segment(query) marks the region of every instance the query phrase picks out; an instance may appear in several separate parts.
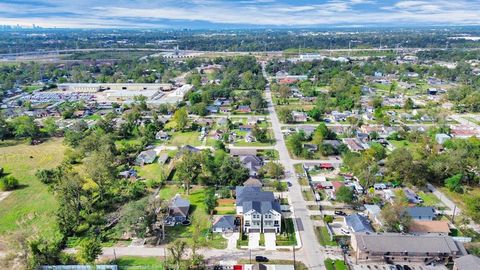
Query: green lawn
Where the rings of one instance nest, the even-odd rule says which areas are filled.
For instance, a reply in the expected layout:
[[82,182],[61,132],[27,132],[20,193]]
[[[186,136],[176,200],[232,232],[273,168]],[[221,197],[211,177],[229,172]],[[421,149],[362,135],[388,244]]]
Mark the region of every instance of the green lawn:
[[315,233],[319,242],[322,246],[336,246],[337,244],[335,241],[331,240],[330,241],[330,236],[326,227],[322,226],[318,227],[315,227]]
[[194,224],[198,224],[201,232],[199,242],[200,246],[206,246],[211,248],[222,249],[226,248],[228,241],[218,234],[213,234],[210,232],[211,224],[210,217],[206,211],[204,202],[205,198],[205,189],[202,187],[195,187],[190,190],[190,195],[184,194],[184,190],[174,185],[169,185],[162,188],[159,193],[160,198],[167,200],[169,200],[178,193],[184,198],[189,200],[191,205],[189,215],[193,225],[187,226],[181,226],[179,225],[171,227],[166,227],[166,241],[171,242],[176,239],[183,239],[190,244],[192,240],[191,238],[194,231]]
[[218,200],[217,202],[217,206],[215,209],[215,214],[220,215],[229,215],[236,214],[235,200]]
[[426,193],[422,191],[418,192],[419,197],[424,201],[423,205],[428,206],[443,206],[443,205],[440,200],[434,194],[429,192],[427,193]]
[[114,261],[109,262],[109,264],[117,264],[120,270],[134,269],[155,270],[163,270],[164,262],[165,261],[161,258],[157,257],[145,257],[127,256],[123,256]]
[[345,270],[348,268],[343,260],[338,260],[326,259],[324,262],[325,266],[327,270]]
[[282,223],[281,225],[282,231],[276,238],[276,245],[279,246],[292,246],[297,244],[295,232],[295,229],[292,218],[284,218],[286,219],[282,219]]
[[160,182],[162,179],[162,175],[167,176],[166,165],[162,165],[156,162],[154,162],[154,163],[142,166],[134,166],[137,171],[139,176],[147,180],[152,180]]
[[176,132],[172,134],[172,138],[168,141],[167,140],[167,145],[174,146],[182,146],[187,145],[196,146],[200,146],[202,142],[198,139],[200,134],[200,133],[195,131],[191,131],[189,132]]
[[309,190],[303,190],[302,193],[303,197],[305,201],[314,201],[314,197],[313,193]]
[[10,194],[7,198],[0,202],[0,236],[18,228],[17,222],[28,216],[30,220],[25,224],[28,226],[34,226],[45,236],[49,237],[57,230],[54,218],[54,214],[57,204],[52,193],[48,190],[47,186],[42,183],[34,176],[35,172],[39,169],[53,168],[59,165],[63,159],[63,155],[66,148],[63,144],[61,139],[53,139],[35,146],[9,141],[0,143],[0,166],[4,168],[5,172],[11,174],[19,180],[22,187]]

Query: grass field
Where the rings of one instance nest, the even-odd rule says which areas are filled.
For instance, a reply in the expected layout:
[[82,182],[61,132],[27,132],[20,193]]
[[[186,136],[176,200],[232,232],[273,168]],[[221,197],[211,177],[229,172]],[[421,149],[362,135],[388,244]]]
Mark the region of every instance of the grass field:
[[168,141],[167,140],[167,145],[174,146],[180,146],[187,145],[196,146],[200,146],[202,142],[198,140],[200,133],[198,132],[195,131],[191,132],[176,132],[172,134],[172,138]]
[[163,270],[164,262],[164,258],[154,257],[145,257],[127,256],[123,256],[113,261],[107,263],[110,264],[117,264],[120,270],[131,270],[136,269],[141,270],[139,269],[146,270]]
[[423,205],[428,206],[444,206],[441,202],[434,194],[429,192],[427,193],[426,193],[422,191],[418,193],[419,197],[424,201]]
[[315,227],[315,233],[319,242],[322,246],[336,246],[337,244],[335,241],[331,240],[330,241],[330,236],[328,232],[326,227],[322,226],[320,227]]
[[31,218],[26,225],[31,226],[35,225],[46,237],[51,236],[56,230],[54,219],[52,218],[57,205],[52,193],[48,191],[47,186],[40,182],[34,175],[36,170],[56,167],[63,159],[63,154],[66,148],[63,144],[61,139],[51,139],[51,140],[35,146],[9,141],[0,143],[0,166],[4,168],[5,172],[11,174],[19,180],[22,187],[10,194],[7,198],[0,202],[0,236],[19,227],[17,222],[27,216]]
[[231,199],[220,199],[218,200],[217,201],[217,206],[215,209],[215,213],[218,215],[229,215],[234,214],[236,213],[235,200]]

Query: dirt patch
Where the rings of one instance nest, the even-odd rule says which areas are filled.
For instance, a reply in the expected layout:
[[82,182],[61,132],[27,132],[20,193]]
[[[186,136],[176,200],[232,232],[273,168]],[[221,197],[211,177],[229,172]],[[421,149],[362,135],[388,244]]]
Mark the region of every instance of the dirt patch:
[[230,205],[235,204],[235,200],[233,199],[218,199],[217,201],[218,205]]
[[8,196],[11,192],[12,191],[4,192],[0,191],[0,202],[6,198],[8,197]]

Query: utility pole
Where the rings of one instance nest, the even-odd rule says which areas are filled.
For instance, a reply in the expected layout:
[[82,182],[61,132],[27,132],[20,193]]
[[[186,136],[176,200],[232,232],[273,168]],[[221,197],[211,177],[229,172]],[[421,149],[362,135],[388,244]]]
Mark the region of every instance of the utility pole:
[[249,248],[249,264],[252,264],[252,257],[251,252],[251,248]]
[[293,244],[293,249],[292,247],[293,253],[293,262],[294,270],[296,270],[296,263],[295,248],[295,244]]
[[456,223],[455,222],[454,217],[455,219],[456,205],[454,205],[454,207],[452,215],[452,224]]

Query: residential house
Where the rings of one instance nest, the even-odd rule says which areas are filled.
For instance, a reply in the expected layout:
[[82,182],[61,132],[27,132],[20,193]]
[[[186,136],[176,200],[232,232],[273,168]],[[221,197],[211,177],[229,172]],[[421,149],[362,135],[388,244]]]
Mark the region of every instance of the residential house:
[[454,260],[453,270],[476,270],[480,269],[480,258],[474,255],[470,254],[461,257]]
[[155,136],[156,139],[159,140],[167,140],[171,137],[170,136],[167,132],[162,131],[158,131]]
[[298,132],[303,132],[307,138],[310,138],[314,132],[316,128],[315,126],[299,126],[294,129]]
[[263,165],[263,160],[259,157],[255,155],[247,155],[245,156],[239,156],[239,158],[244,167],[248,169],[249,171],[249,175],[252,177],[256,177],[258,174],[260,169]]
[[335,200],[336,198],[336,193],[339,189],[341,187],[345,186],[343,182],[335,181],[330,182],[332,183],[333,188],[329,190],[326,191],[327,195],[331,200]]
[[257,156],[257,149],[248,149],[236,148],[232,148],[234,149],[229,149],[229,151],[230,155],[235,157],[246,156]]
[[219,108],[219,112],[223,113],[227,113],[231,112],[232,108],[229,106],[222,106]]
[[351,245],[353,249],[353,261],[357,264],[361,262],[387,262],[391,263],[400,262],[421,262],[427,265],[432,263],[445,262],[462,256],[467,253],[465,249],[461,243],[457,242],[449,236],[441,235],[411,235],[399,233],[354,233],[351,238]]
[[240,224],[240,220],[236,217],[232,215],[223,215],[225,216],[221,216],[217,217],[213,223],[212,227],[212,231],[218,233],[233,232],[237,231],[237,229]]
[[237,109],[237,111],[241,112],[242,113],[251,113],[252,111],[249,105],[239,105]]
[[438,234],[447,235],[451,232],[450,231],[449,225],[447,221],[435,220],[429,221],[431,220],[413,220],[410,225],[409,227],[409,231],[410,233],[419,234],[427,234],[431,233]]
[[206,109],[209,113],[214,114],[219,112],[219,107],[214,105],[209,105],[211,106],[207,106]]
[[352,232],[374,232],[374,231],[368,220],[365,216],[360,215],[357,213],[349,215],[348,215],[344,217],[344,223],[347,228]]
[[259,119],[256,117],[250,116],[252,117],[248,117],[247,120],[247,125],[249,125],[253,126],[258,123]]
[[416,206],[412,207],[407,207],[406,211],[412,218],[414,220],[432,221],[436,216],[435,209],[432,207],[421,207]]
[[310,143],[303,143],[303,148],[307,150],[309,152],[313,153],[318,151],[318,145]]
[[162,165],[167,163],[169,159],[169,155],[167,153],[164,153],[160,154],[160,155],[158,159],[158,163]]
[[243,216],[243,223],[242,228],[245,233],[256,232],[262,233],[270,232],[281,233],[281,221],[282,217],[280,204],[274,196],[273,192],[262,191],[260,187],[246,187],[236,186],[236,204],[237,214]]
[[377,205],[371,205],[365,204],[364,206],[366,210],[365,211],[368,217],[377,224],[381,226],[382,226],[381,212],[381,208]]
[[447,134],[440,133],[435,135],[435,139],[438,144],[443,145],[446,141],[451,139],[451,136]]
[[150,164],[153,163],[156,157],[156,152],[153,150],[145,150],[147,151],[142,151],[137,157],[135,160],[135,164],[139,166],[142,166],[146,164]]
[[240,125],[239,128],[240,131],[250,132],[255,127],[252,125]]
[[190,203],[188,200],[181,198],[180,194],[176,194],[170,202],[168,207],[169,211],[169,217],[173,218],[175,222],[182,222],[186,220],[187,220],[189,212],[190,207]]
[[246,180],[243,184],[244,187],[253,187],[260,188],[264,185],[263,184],[259,179],[250,177],[250,178]]
[[291,112],[292,116],[294,122],[306,122],[308,121],[308,117],[306,113],[304,112],[297,111],[293,111]]
[[355,138],[346,138],[342,139],[343,143],[347,145],[347,146],[351,151],[356,152],[362,151],[368,149],[368,145],[364,143],[362,143],[359,139]]

